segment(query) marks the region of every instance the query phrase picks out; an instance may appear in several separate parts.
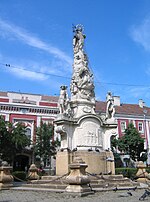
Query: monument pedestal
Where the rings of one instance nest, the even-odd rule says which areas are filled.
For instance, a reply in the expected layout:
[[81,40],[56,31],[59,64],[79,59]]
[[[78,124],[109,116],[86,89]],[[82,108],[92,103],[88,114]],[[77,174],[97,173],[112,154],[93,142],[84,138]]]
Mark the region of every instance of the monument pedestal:
[[59,151],[58,153],[57,151],[56,160],[56,175],[61,176],[68,173],[69,171],[69,165],[72,161],[72,155],[71,153],[67,151],[62,151],[64,152]]
[[39,179],[38,170],[38,169],[35,164],[31,164],[30,169],[29,167],[28,179],[31,180],[35,180]]
[[69,165],[70,171],[69,177],[68,175],[66,178],[66,179],[69,185],[66,188],[66,192],[71,193],[77,193],[82,196],[85,195],[93,193],[89,185],[90,181],[88,174],[87,176],[85,170],[88,166],[82,159],[83,158],[78,157],[74,157],[74,158],[73,162]]
[[145,183],[149,182],[150,178],[150,174],[148,173],[147,173],[146,169],[146,165],[141,161],[139,161],[137,165],[138,171],[137,170],[136,177],[138,178],[137,181],[140,182]]
[[12,167],[8,165],[8,163],[4,161],[2,166],[0,168],[0,190],[3,189],[8,189],[13,186],[13,181],[14,179],[12,175],[11,174]]
[[74,158],[77,157],[81,157],[83,160],[88,166],[86,170],[86,172],[93,174],[115,174],[115,170],[113,153],[109,151],[110,152],[104,151],[100,152],[92,151],[88,151],[82,150],[84,151],[67,152],[69,151],[58,152],[56,158],[56,175],[61,176],[68,173],[69,171],[69,164],[71,164],[72,163]]

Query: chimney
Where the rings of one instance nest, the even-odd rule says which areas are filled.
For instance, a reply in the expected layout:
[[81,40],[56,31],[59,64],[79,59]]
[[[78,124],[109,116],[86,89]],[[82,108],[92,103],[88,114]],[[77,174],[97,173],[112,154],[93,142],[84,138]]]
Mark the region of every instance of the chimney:
[[142,100],[144,99],[139,99],[139,107],[142,108],[146,106],[144,101]]
[[116,106],[120,106],[120,96],[113,96],[114,102],[115,107]]

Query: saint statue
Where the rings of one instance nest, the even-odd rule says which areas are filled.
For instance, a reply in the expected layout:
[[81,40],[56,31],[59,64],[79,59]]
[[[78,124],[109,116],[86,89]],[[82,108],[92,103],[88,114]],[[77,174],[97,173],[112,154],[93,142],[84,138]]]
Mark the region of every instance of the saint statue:
[[110,119],[114,118],[115,111],[114,102],[114,98],[112,97],[112,93],[110,92],[108,92],[106,96],[106,100],[107,104],[106,109],[106,119]]
[[82,25],[78,25],[73,27],[74,36],[73,39],[74,60],[73,69],[73,73],[72,77],[71,86],[70,87],[72,96],[76,96],[76,98],[86,99],[90,101],[93,100],[91,101],[95,100],[94,88],[93,79],[93,74],[91,74],[91,73],[88,66],[88,58],[85,52],[84,51],[84,44],[85,36],[83,33],[83,27]]
[[73,44],[74,52],[76,53],[81,51],[82,53],[83,51],[83,50],[85,35],[83,33],[83,26],[82,25],[78,25],[76,26],[75,26],[73,31],[74,31],[75,34],[73,40]]
[[67,90],[67,86],[61,86],[60,89],[60,94],[58,102],[59,110],[60,110],[60,114],[63,114],[65,111],[67,107],[68,102],[69,100]]

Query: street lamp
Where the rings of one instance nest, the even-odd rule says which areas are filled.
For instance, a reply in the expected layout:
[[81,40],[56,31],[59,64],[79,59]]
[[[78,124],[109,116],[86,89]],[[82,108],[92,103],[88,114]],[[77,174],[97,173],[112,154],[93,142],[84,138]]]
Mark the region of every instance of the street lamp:
[[148,150],[148,143],[147,136],[146,123],[146,118],[147,110],[145,109],[143,110],[144,116],[144,135],[146,139],[146,146]]
[[144,135],[146,139],[146,147],[147,153],[147,157],[149,157],[149,149],[148,140],[146,126],[146,118],[147,110],[145,109],[143,110],[144,116]]

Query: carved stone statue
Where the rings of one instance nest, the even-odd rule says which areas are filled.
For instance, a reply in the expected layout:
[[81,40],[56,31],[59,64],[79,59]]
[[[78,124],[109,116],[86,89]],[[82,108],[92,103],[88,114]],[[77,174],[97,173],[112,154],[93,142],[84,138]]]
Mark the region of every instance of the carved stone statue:
[[60,114],[62,114],[66,111],[67,105],[69,100],[67,90],[67,86],[62,86],[60,87],[61,91],[60,89],[60,94],[58,102],[59,110],[60,110]]
[[112,93],[110,92],[108,92],[106,96],[107,105],[106,110],[106,119],[109,119],[114,118],[115,110],[114,104],[114,100],[112,96]]
[[74,52],[76,53],[81,51],[82,53],[83,49],[85,36],[83,33],[83,26],[81,25],[76,25],[78,26],[74,26],[74,30],[73,30],[75,33],[73,40],[73,44]]
[[78,26],[74,26],[74,30],[73,44],[74,56],[73,73],[72,78],[71,85],[70,87],[72,96],[76,96],[76,98],[86,99],[90,101],[93,100],[95,100],[94,88],[93,79],[93,74],[91,74],[91,73],[88,66],[88,58],[85,52],[84,51],[84,42],[85,36],[83,33],[83,26],[81,25],[76,25]]
[[68,117],[72,117],[73,115],[73,113],[71,109],[70,102],[67,91],[67,86],[61,86],[60,89],[60,94],[59,98],[58,103],[60,114],[62,114]]

